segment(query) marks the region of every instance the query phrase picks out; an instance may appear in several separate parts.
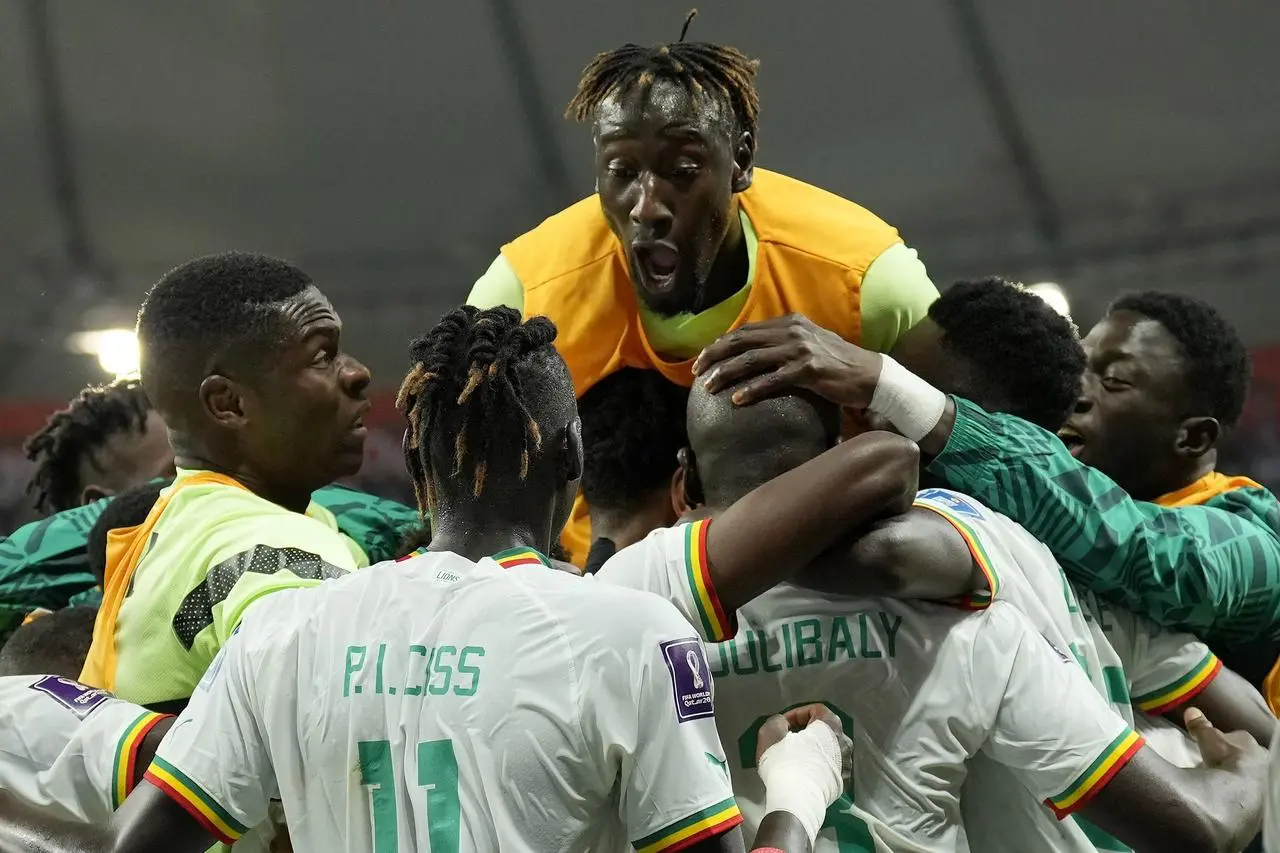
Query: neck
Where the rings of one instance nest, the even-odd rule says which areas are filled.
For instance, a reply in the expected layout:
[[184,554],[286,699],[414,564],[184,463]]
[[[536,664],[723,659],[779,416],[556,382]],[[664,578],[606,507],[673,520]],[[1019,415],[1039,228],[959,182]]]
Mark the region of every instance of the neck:
[[691,312],[699,313],[730,298],[745,285],[749,267],[746,242],[736,197],[729,216],[728,228],[708,276],[700,302],[706,304],[695,304]]
[[549,549],[549,522],[539,523],[479,514],[464,514],[438,505],[432,513],[433,536],[427,550],[435,552],[453,552],[474,562],[497,553],[517,547],[531,548],[545,555]]
[[1180,477],[1170,479],[1169,488],[1164,489],[1152,499],[1184,489],[1212,472],[1216,469],[1217,453],[1216,449],[1210,451],[1199,457],[1185,469],[1185,473]]
[[176,467],[192,470],[203,470],[221,474],[235,480],[257,496],[297,513],[304,513],[311,502],[311,489],[291,485],[283,486],[272,483],[245,465],[227,465],[216,462],[200,454],[179,451],[174,454]]
[[602,513],[594,514],[591,520],[592,538],[608,538],[620,550],[643,539],[653,530],[670,525],[672,511],[664,489],[662,503],[656,503],[632,513]]

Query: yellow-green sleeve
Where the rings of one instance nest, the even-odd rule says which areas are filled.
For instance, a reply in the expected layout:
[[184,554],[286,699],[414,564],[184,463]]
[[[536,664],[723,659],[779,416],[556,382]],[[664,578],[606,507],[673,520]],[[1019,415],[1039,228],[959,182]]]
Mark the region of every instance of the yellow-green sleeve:
[[516,274],[501,252],[487,270],[476,282],[466,300],[466,304],[483,309],[504,305],[523,311],[523,287]]
[[939,295],[916,251],[901,243],[896,243],[887,249],[871,263],[864,276],[861,288],[862,346],[873,351],[885,353],[890,351],[903,333],[925,318],[929,307]]

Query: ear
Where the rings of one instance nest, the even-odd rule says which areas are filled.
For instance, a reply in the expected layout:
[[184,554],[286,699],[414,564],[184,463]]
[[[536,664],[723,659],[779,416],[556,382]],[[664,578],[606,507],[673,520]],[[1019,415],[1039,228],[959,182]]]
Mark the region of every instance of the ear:
[[233,380],[219,374],[213,374],[206,377],[201,383],[199,390],[199,397],[205,412],[219,425],[231,429],[241,429],[248,423],[249,417],[245,404],[248,393],[246,388]]
[[114,492],[95,484],[89,484],[84,487],[81,494],[80,503],[83,506],[105,497],[113,496]]
[[692,450],[686,447],[679,450],[677,456],[679,467],[673,478],[673,490],[679,482],[678,503],[674,503],[676,499],[673,495],[673,504],[681,516],[687,511],[703,504],[705,500],[701,484],[698,475],[696,465],[696,459]]
[[742,132],[734,144],[734,167],[732,175],[732,192],[740,193],[750,188],[753,182],[754,172],[755,140],[750,132]]
[[575,417],[574,421],[566,426],[562,445],[563,449],[560,474],[564,482],[573,482],[580,481],[583,475],[584,459],[581,418]]
[[1179,426],[1175,441],[1175,450],[1179,455],[1187,457],[1199,457],[1213,449],[1221,434],[1220,423],[1213,417],[1193,417],[1184,420]]

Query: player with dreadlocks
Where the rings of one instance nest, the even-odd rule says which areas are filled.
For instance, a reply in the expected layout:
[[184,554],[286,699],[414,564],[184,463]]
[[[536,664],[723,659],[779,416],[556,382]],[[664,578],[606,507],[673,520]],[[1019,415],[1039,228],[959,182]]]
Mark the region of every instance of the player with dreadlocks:
[[[938,294],[920,261],[892,227],[858,205],[803,182],[755,166],[760,104],[755,82],[758,63],[733,47],[683,40],[651,47],[629,44],[597,56],[587,66],[566,114],[592,129],[596,193],[558,213],[504,247],[467,299],[479,307],[506,305],[553,319],[559,330],[558,344],[580,397],[604,377],[625,367],[649,368],[688,388],[692,359],[721,334],[743,324],[797,312],[850,341],[888,353],[905,331],[917,323]],[[591,542],[587,508],[579,501],[563,542],[581,566]]]
[[67,510],[119,492],[161,476],[172,475],[174,468],[173,455],[163,421],[151,406],[138,379],[126,378],[107,385],[86,387],[68,406],[52,414],[42,429],[28,438],[24,445],[27,456],[37,467],[26,488],[43,515]]
[[[595,582],[551,567],[544,555],[567,516],[582,469],[580,426],[569,372],[552,346],[556,328],[544,317],[521,323],[519,311],[463,307],[411,344],[413,364],[398,397],[409,424],[405,454],[422,508],[432,513],[432,542],[415,555],[306,590],[275,592],[250,609],[160,748],[145,778],[104,828],[57,824],[0,795],[0,849],[204,850],[212,840],[230,842],[263,820],[272,797],[282,800],[297,849],[391,850],[620,849],[716,851],[742,849],[739,822],[712,713],[707,661],[693,629],[667,601],[638,591]],[[822,812],[841,790],[840,774],[851,743],[839,740],[836,718],[813,706],[769,721],[761,730],[762,772],[789,793],[793,810]],[[789,851],[809,851],[809,839],[796,813],[780,810],[758,843]]]

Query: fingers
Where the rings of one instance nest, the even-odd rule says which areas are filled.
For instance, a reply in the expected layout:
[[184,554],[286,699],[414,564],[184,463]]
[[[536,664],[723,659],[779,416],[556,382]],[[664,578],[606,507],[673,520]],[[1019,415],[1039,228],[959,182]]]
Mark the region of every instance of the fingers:
[[1216,729],[1199,709],[1192,707],[1184,711],[1184,722],[1187,732],[1196,741],[1206,765],[1215,766],[1228,758],[1232,750],[1231,745],[1222,732]]
[[807,319],[795,314],[745,325],[722,336],[703,350],[695,360],[692,369],[694,375],[699,376],[718,363],[751,349],[780,344],[786,340],[796,326],[810,323]]
[[783,715],[793,730],[803,729],[811,723],[817,721],[825,723],[837,731],[841,731],[841,723],[839,719],[824,703],[814,703],[789,710]]
[[791,728],[787,719],[781,715],[774,715],[766,720],[759,730],[756,757],[757,764],[766,751],[784,738]]

